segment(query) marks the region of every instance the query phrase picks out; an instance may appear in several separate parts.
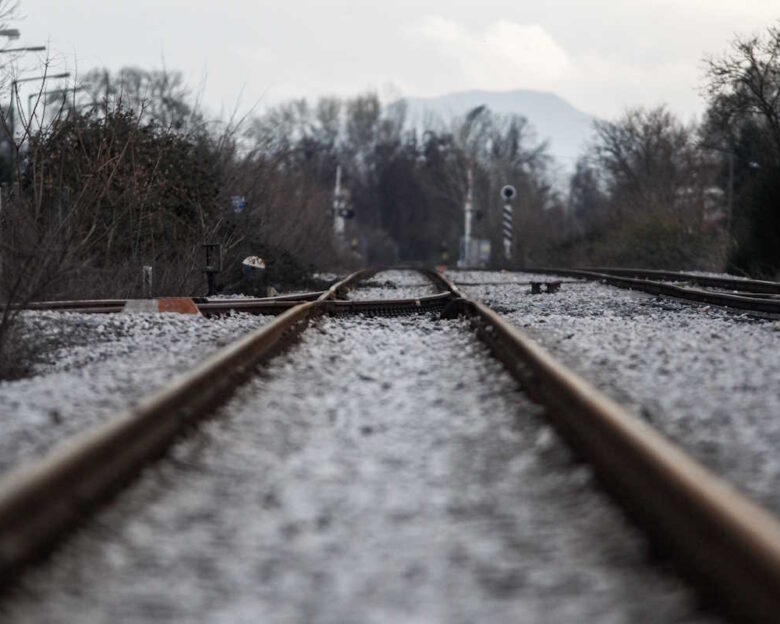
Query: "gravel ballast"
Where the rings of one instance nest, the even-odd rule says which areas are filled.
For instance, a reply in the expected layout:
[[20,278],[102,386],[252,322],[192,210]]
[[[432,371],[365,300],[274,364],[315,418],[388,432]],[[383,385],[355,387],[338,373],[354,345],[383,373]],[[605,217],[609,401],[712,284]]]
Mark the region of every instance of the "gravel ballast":
[[0,473],[44,453],[55,444],[81,431],[116,416],[175,377],[196,367],[203,359],[273,318],[240,314],[208,319],[199,316],[170,314],[91,314],[49,312],[25,312],[22,318],[22,332],[39,347],[31,376],[20,380],[0,382]]
[[504,370],[468,330],[466,321],[436,321],[432,317],[380,318],[323,318],[303,333],[301,343],[276,359],[242,388],[222,411],[177,446],[170,457],[147,469],[138,482],[58,550],[46,565],[30,572],[0,609],[7,622],[356,622],[703,622],[690,593],[680,581],[647,561],[644,541],[593,483],[589,469],[576,463],[540,415],[540,408],[528,402]]
[[780,513],[780,375],[780,322],[759,320],[713,307],[699,306],[624,290],[592,282],[564,283],[556,294],[530,295],[528,286],[512,282],[553,281],[555,277],[513,273],[457,271],[448,275],[457,282],[505,282],[500,285],[462,286],[464,294],[481,300],[506,316],[582,376],[667,435],[705,465],[775,512]]
[[437,294],[438,290],[427,278],[418,272],[406,270],[390,270],[380,272],[371,278],[359,284],[358,287],[349,291],[347,298],[353,300],[396,299],[410,299]]

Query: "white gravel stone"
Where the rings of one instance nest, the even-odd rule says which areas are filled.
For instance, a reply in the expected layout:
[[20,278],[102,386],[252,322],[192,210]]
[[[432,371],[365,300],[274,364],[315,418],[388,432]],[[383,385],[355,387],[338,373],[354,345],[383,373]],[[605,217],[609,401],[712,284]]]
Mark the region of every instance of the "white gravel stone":
[[[780,513],[780,322],[764,321],[710,307],[693,305],[589,282],[563,284],[559,293],[530,295],[528,286],[518,285],[463,287],[465,295],[481,299],[531,335],[582,376],[652,424],[703,463],[776,513]],[[462,281],[498,281],[508,274],[453,272],[449,277]],[[521,281],[538,277],[515,273],[514,280]]]
[[221,414],[198,429],[56,553],[48,565],[31,571],[0,608],[4,622],[228,622],[232,623],[279,622],[375,623],[384,622],[704,622],[688,590],[675,578],[647,560],[644,543],[602,493],[594,487],[589,469],[576,463],[508,375],[468,330],[466,322],[413,317],[392,319],[326,318],[304,332],[301,344],[271,362],[265,371],[242,388]]
[[356,288],[348,292],[348,298],[352,300],[395,299],[411,299],[424,296],[435,295],[438,291],[431,281],[421,274],[413,271],[395,270],[381,271],[370,279],[363,282]]
[[59,441],[117,415],[176,376],[193,368],[209,355],[273,318],[240,314],[208,319],[199,316],[170,314],[89,314],[46,312],[28,312],[23,315],[25,333],[37,342],[41,351],[31,377],[18,380],[0,382],[0,473],[43,452]]

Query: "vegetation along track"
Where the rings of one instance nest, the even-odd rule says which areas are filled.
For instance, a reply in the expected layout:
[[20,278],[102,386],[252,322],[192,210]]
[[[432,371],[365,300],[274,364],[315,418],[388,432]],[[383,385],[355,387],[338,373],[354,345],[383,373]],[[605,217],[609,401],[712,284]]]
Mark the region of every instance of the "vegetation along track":
[[[780,318],[780,298],[775,297],[780,293],[780,284],[775,282],[751,280],[740,280],[724,278],[701,276],[693,274],[631,269],[579,269],[557,268],[523,268],[522,272],[572,277],[590,280],[597,280],[613,286],[696,303],[717,306],[751,313],[770,318]],[[722,291],[685,287],[669,282],[685,282]],[[737,294],[723,291],[739,291]]]
[[604,484],[656,542],[689,573],[703,591],[738,617],[767,622],[780,612],[780,525],[777,520],[696,463],[663,437],[552,359],[550,355],[486,306],[466,298],[445,278],[430,270],[421,270],[442,293],[413,299],[377,301],[340,301],[343,292],[376,271],[361,271],[332,286],[315,300],[296,304],[268,324],[227,347],[192,371],[113,421],[76,438],[33,465],[20,468],[0,482],[0,580],[10,583],[23,565],[45,553],[65,530],[83,517],[84,513],[136,474],[144,463],[163,453],[180,431],[213,411],[257,365],[281,349],[320,314],[405,314],[426,310],[440,310],[443,317],[468,317],[475,331],[529,394],[547,406],[555,426],[577,451],[591,463]]

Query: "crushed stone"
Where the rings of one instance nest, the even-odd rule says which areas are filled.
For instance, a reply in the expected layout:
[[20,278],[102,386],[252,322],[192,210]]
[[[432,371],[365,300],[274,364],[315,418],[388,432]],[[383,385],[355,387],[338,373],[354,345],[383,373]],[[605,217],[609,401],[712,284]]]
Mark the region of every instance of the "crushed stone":
[[400,270],[381,271],[371,278],[360,283],[357,288],[349,291],[348,298],[352,300],[398,299],[410,299],[437,294],[438,290],[426,277],[414,271]]
[[707,622],[687,588],[668,571],[649,561],[643,540],[594,483],[589,469],[576,462],[501,366],[460,320],[438,321],[431,317],[377,318],[324,318],[304,332],[300,344],[272,361],[263,372],[246,384],[220,413],[175,447],[170,457],[147,469],[138,482],[56,552],[47,565],[31,571],[0,608],[4,622],[228,622],[232,623],[279,622],[370,623],[397,622]]
[[25,312],[21,317],[22,333],[30,336],[41,347],[29,378],[0,382],[0,473],[44,453],[56,443],[119,414],[175,377],[197,366],[203,359],[272,318],[245,314],[234,314],[207,319],[199,316],[168,314],[93,314],[50,312]]

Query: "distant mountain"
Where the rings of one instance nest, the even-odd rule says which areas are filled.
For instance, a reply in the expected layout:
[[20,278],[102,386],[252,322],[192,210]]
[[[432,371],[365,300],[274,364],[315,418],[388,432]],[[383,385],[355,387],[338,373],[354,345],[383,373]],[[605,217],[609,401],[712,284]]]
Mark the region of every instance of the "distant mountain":
[[537,141],[548,140],[549,150],[559,166],[567,173],[573,171],[577,157],[581,155],[585,144],[592,134],[594,117],[575,108],[563,99],[553,93],[525,90],[498,92],[473,90],[449,94],[433,98],[404,98],[408,106],[408,119],[414,126],[423,124],[428,113],[440,116],[445,122],[454,117],[463,115],[477,106],[485,105],[493,112],[507,114],[513,113],[525,116],[536,133]]

